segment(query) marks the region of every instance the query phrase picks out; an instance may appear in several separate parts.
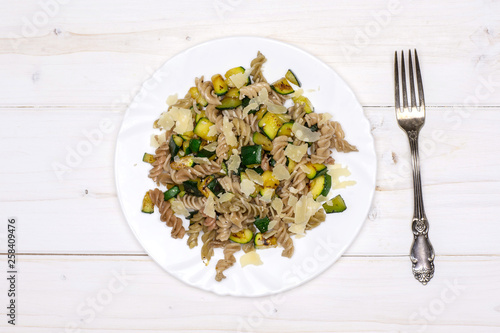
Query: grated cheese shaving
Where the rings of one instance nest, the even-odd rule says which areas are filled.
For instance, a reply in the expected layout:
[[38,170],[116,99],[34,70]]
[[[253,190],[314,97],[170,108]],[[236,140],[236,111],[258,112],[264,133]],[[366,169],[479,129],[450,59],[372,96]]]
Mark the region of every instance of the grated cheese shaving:
[[177,199],[172,199],[171,202],[171,206],[173,211],[177,214],[178,214],[182,215],[186,217],[189,216],[189,212],[186,208],[182,201],[181,201]]
[[219,203],[223,203],[231,200],[234,196],[234,194],[229,192],[225,192],[227,193],[222,194],[218,200]]
[[292,127],[292,131],[299,140],[306,142],[314,142],[320,139],[321,133],[319,132],[314,132],[310,129],[306,127],[295,122]]
[[248,112],[257,108],[258,108],[259,104],[256,103],[256,102],[252,102],[248,104],[243,110],[244,113],[247,114],[248,114]]
[[264,104],[266,104],[267,108],[268,111],[275,114],[284,114],[287,112],[287,108],[286,107],[281,105],[277,105],[269,101],[268,101]]
[[294,93],[291,94],[292,99],[293,98],[297,98],[303,95],[304,91],[302,88],[297,88],[299,89],[296,89]]
[[290,177],[291,176],[288,170],[284,165],[280,164],[276,164],[274,168],[273,169],[273,173],[274,177],[280,181],[283,180],[288,180]]
[[296,194],[300,191],[298,190],[297,189],[293,187],[289,187],[289,191],[294,194]]
[[210,195],[206,201],[203,209],[203,213],[208,216],[212,218],[214,218],[216,217],[215,208],[215,204],[214,195]]
[[340,177],[347,177],[351,175],[351,173],[348,169],[347,166],[343,166],[338,164],[333,164],[335,165],[328,165],[328,170],[327,174],[331,176],[332,182],[332,188],[335,189],[341,189],[346,188],[346,187],[355,185],[357,182],[353,180],[349,180],[343,181],[340,180]]
[[171,113],[169,112],[163,112],[160,116],[157,123],[159,127],[164,129],[166,130],[170,130],[175,124],[174,118],[173,118]]
[[233,147],[237,145],[237,140],[235,135],[232,129],[233,129],[233,123],[229,121],[227,117],[223,117],[223,124],[222,131],[226,139],[226,143],[230,146],[234,146]]
[[251,194],[255,192],[255,183],[248,179],[243,179],[240,184],[241,190],[245,195],[245,196],[249,197]]
[[275,210],[278,215],[280,215],[282,213],[283,207],[283,203],[281,199],[277,197],[271,202],[271,207]]
[[207,134],[208,137],[213,137],[217,134],[217,130],[215,125],[211,125],[209,128],[209,130]]
[[268,230],[271,230],[278,224],[279,220],[278,219],[275,219],[271,220],[268,226]]
[[296,205],[298,200],[296,196],[291,195],[288,200],[288,201],[287,205],[290,206],[294,206]]
[[263,186],[263,177],[256,172],[256,171],[251,169],[247,169],[245,172],[250,180],[259,185]]
[[291,231],[298,234],[304,234],[305,227],[310,218],[316,213],[321,206],[321,203],[317,202],[312,198],[312,194],[309,192],[307,196],[302,196],[294,207],[295,219],[294,224],[288,229]]
[[234,154],[230,156],[227,162],[228,173],[232,171],[236,173],[241,162],[241,159],[239,155],[238,154]]
[[316,200],[318,202],[323,202],[327,200],[327,197],[326,197],[322,195],[321,195],[317,197]]
[[216,150],[217,146],[218,145],[216,141],[213,142],[208,144],[203,147],[203,149],[208,151],[212,152]]
[[175,124],[174,131],[179,134],[191,131],[194,129],[193,121],[192,117],[191,110],[177,107],[171,107],[169,111],[161,115],[158,121],[158,125],[163,128],[167,130],[171,129]]
[[250,74],[251,70],[250,69],[246,69],[244,73],[238,73],[230,76],[229,79],[236,87],[236,88],[240,89],[242,87],[248,82],[248,78]]
[[264,191],[264,193],[261,198],[264,202],[271,202],[271,199],[274,194],[274,189],[270,188],[264,188],[263,193]]
[[210,162],[210,160],[208,158],[204,157],[193,157],[193,162],[199,164],[209,164]]
[[176,94],[168,96],[168,97],[166,101],[167,105],[171,106],[175,104],[178,100],[178,95],[176,92]]
[[308,148],[307,144],[303,144],[299,146],[293,145],[288,145],[285,150],[285,155],[297,163],[300,162],[303,157],[306,153]]
[[241,267],[244,267],[248,265],[262,265],[263,263],[259,255],[256,251],[251,251],[245,254],[240,257],[240,263]]

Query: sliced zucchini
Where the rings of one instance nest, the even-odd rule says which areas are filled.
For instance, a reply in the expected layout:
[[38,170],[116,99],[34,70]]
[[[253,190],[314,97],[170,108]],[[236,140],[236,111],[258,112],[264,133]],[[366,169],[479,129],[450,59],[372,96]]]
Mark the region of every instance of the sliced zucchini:
[[267,216],[263,218],[256,218],[254,222],[255,226],[258,228],[261,233],[264,233],[268,231],[268,226],[270,222],[270,220]]
[[219,194],[225,193],[224,192],[224,190],[216,178],[213,179],[213,180],[208,183],[208,188],[214,195],[219,196]]
[[314,167],[312,163],[308,163],[304,166],[308,169],[308,172],[306,174],[307,178],[312,179],[314,179],[315,178],[317,174],[317,170]]
[[281,136],[284,135],[290,137],[292,136],[292,132],[293,122],[287,122],[281,126],[277,133],[277,136]]
[[189,141],[191,140],[187,139],[189,140],[184,141],[182,146],[183,152],[184,150],[185,155],[188,155],[191,151],[189,147]]
[[295,92],[294,91],[294,90],[286,78],[281,78],[281,79],[275,82],[271,85],[271,88],[279,94],[283,95],[287,95]]
[[276,236],[274,236],[267,238],[267,239],[263,237],[262,233],[258,233],[255,235],[254,244],[256,249],[264,249],[277,247],[277,240]]
[[289,158],[287,158],[287,167],[290,174],[294,171],[297,164],[297,163]]
[[198,122],[201,118],[207,117],[206,116],[205,110],[201,110],[199,114],[196,114],[195,121],[197,124]]
[[310,129],[312,132],[316,132],[320,129],[319,128],[317,124],[315,124],[311,126]]
[[194,134],[194,132],[193,131],[189,131],[184,133],[180,136],[186,141],[188,141],[193,138]]
[[230,237],[228,238],[232,241],[237,243],[244,244],[248,243],[252,240],[253,236],[253,232],[249,229],[244,229],[236,233],[232,233]]
[[215,179],[214,176],[210,176],[198,181],[197,186],[198,190],[206,197],[208,198],[212,193],[208,185]]
[[310,113],[314,112],[314,108],[310,100],[306,97],[302,95],[297,97],[292,98],[293,102],[297,104],[300,104],[304,105],[304,110],[306,113]]
[[243,103],[242,102],[239,98],[225,97],[221,100],[221,104],[216,106],[216,108],[220,110],[233,109],[241,105]]
[[191,87],[189,90],[189,92],[192,98],[195,99],[197,103],[204,107],[208,105],[208,103],[203,97],[197,87]]
[[142,161],[148,163],[152,164],[156,159],[155,159],[154,155],[148,153],[144,153]]
[[258,124],[262,131],[267,135],[269,139],[273,140],[276,136],[280,128],[283,124],[282,120],[276,115],[270,112],[267,112],[259,122]]
[[263,149],[267,151],[271,151],[273,147],[272,141],[260,132],[255,132],[253,135],[253,142],[258,145],[261,145]]
[[251,169],[255,171],[259,174],[260,175],[261,175],[265,172],[264,171],[260,166],[256,167]]
[[222,162],[221,165],[221,173],[224,175],[228,175],[228,171],[227,166],[225,162]]
[[219,96],[223,95],[227,93],[229,89],[227,84],[224,80],[224,78],[219,74],[215,74],[217,75],[212,76],[211,80],[213,84],[215,94]]
[[301,83],[295,74],[291,69],[288,69],[288,70],[285,75],[285,78],[293,84],[297,86],[301,87]]
[[328,201],[323,204],[323,208],[324,208],[326,213],[330,214],[331,213],[337,213],[345,211],[347,207],[346,206],[345,202],[341,196],[342,195],[337,195],[337,196],[332,199],[333,200]]
[[215,156],[215,151],[210,151],[203,149],[196,154],[197,157],[205,157],[210,159],[211,157]]
[[259,165],[261,164],[262,160],[262,146],[260,145],[255,145],[251,146],[245,146],[241,147],[241,163],[246,166]]
[[227,93],[226,92],[225,97],[235,98],[239,99],[240,94],[240,90],[238,88],[234,87],[234,88],[229,89]]
[[[255,190],[251,195],[250,193],[250,197],[256,197],[259,192],[261,188],[259,185],[257,185],[255,186]],[[249,178],[245,171],[241,171],[240,174],[240,182],[244,180],[245,179],[249,180]]]
[[210,127],[214,125],[208,118],[201,118],[197,123],[195,128],[194,129],[194,133],[200,137],[201,138],[208,141],[214,141],[216,140],[216,136],[209,136],[208,134],[210,130]]
[[314,179],[310,182],[309,187],[314,199],[318,198],[320,195],[326,197],[328,194],[331,188],[331,179],[330,175],[326,174],[325,174]]
[[327,168],[326,165],[320,164],[315,163],[314,165],[313,163],[314,168],[318,171],[321,171]]
[[200,150],[201,144],[201,140],[196,138],[194,138],[189,141],[189,148],[192,153],[198,153]]
[[[235,87],[235,84],[231,81],[230,77],[233,75],[241,73],[241,74],[245,73],[245,68],[240,66],[231,69],[227,71],[225,75],[226,81],[229,87]],[[249,76],[245,85],[249,85],[251,83],[250,78]]]
[[170,200],[170,199],[175,197],[180,193],[180,189],[178,185],[174,186],[168,190],[164,192],[164,200],[166,201]]
[[183,182],[184,190],[186,193],[192,195],[200,197],[204,195],[198,190],[198,184],[197,182],[192,180],[188,180],[188,181]]
[[[171,155],[171,161],[173,161],[174,157],[178,154],[183,142],[182,138],[179,137],[176,135],[172,135],[172,136],[169,141],[169,148]],[[180,138],[180,142],[178,145],[177,142],[179,141],[178,137],[179,139]]]
[[262,119],[267,112],[267,108],[266,106],[262,106],[256,113],[257,119],[260,120]]
[[143,198],[142,207],[141,211],[144,213],[151,214],[154,212],[154,205],[148,191]]
[[180,170],[187,167],[191,167],[194,165],[194,161],[192,156],[185,156],[183,157],[182,157],[177,161],[172,162],[170,165],[172,169],[176,170]]
[[[269,161],[269,165],[272,167],[274,167],[276,164],[276,160],[275,162],[274,158],[270,157]],[[270,156],[269,154],[268,156]]]
[[267,170],[262,173],[263,180],[263,184],[264,188],[269,188],[276,189],[279,185],[279,180],[274,176],[272,171],[268,170]]

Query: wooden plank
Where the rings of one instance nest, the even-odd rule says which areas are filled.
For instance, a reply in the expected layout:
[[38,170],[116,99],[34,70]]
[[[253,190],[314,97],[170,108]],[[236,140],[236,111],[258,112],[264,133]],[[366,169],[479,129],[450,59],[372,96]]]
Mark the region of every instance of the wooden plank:
[[[114,184],[113,157],[116,134],[122,118],[122,112],[90,107],[82,108],[1,109],[0,114],[0,129],[4,143],[0,147],[0,158],[5,162],[0,165],[0,178],[4,189],[0,193],[0,209],[4,217],[17,214],[22,230],[19,251],[29,253],[144,253],[132,234],[120,211]],[[422,175],[426,208],[431,224],[431,236],[438,254],[500,254],[500,245],[497,238],[497,221],[500,214],[499,201],[500,185],[498,171],[499,161],[487,157],[500,150],[497,126],[500,120],[499,108],[477,108],[460,126],[447,120],[446,109],[430,109],[421,138]],[[411,241],[410,225],[412,210],[412,192],[410,176],[408,144],[403,132],[397,128],[393,108],[366,108],[365,112],[372,125],[378,157],[378,190],[375,196],[373,208],[361,233],[347,253],[357,255],[392,254],[407,255]],[[76,149],[80,143],[89,141],[83,133],[95,130],[103,119],[109,119],[114,128],[112,132],[104,135],[102,139],[82,161],[62,176],[61,182],[53,169],[52,162],[67,164],[68,152]],[[434,141],[433,150],[429,140],[443,129],[442,138]]]
[[[496,1],[486,4],[471,2],[458,4],[451,0],[436,3],[430,0],[417,2],[382,1],[358,2],[320,0],[311,7],[298,0],[264,3],[247,3],[240,1],[203,2],[193,6],[179,2],[150,1],[148,5],[127,1],[103,3],[92,1],[84,6],[74,3],[62,4],[51,16],[34,0],[11,6],[0,15],[0,70],[3,74],[0,83],[4,93],[2,103],[12,105],[121,104],[124,96],[128,96],[160,65],[175,54],[196,44],[220,37],[251,34],[273,38],[296,45],[315,55],[332,67],[351,85],[363,105],[393,105],[392,72],[394,50],[418,47],[423,69],[427,101],[429,105],[452,105],[461,104],[494,105],[500,103],[500,64],[497,60],[500,6]],[[219,6],[226,9],[218,13]]]
[[[219,332],[388,332],[444,332],[497,332],[500,328],[498,309],[500,262],[499,257],[436,257],[437,268],[436,275],[429,285],[422,287],[411,275],[407,258],[343,258],[331,268],[314,280],[293,290],[274,297],[248,298],[221,297],[189,287],[167,274],[147,257],[122,257],[20,256],[19,260],[17,325],[13,329],[2,319],[0,326],[3,332],[135,332],[178,332],[182,331]],[[0,312],[4,318],[6,310],[3,306]],[[6,288],[6,281],[2,278],[1,286]],[[0,262],[5,266],[5,255]]]

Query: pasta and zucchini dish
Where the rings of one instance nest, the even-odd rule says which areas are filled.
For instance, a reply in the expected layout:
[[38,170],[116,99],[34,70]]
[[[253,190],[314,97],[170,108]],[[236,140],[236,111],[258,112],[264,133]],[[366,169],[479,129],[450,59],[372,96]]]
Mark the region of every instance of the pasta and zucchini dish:
[[[161,221],[170,227],[172,238],[187,238],[187,245],[193,250],[201,240],[201,259],[208,265],[215,248],[223,248],[223,258],[217,261],[215,279],[220,282],[225,276],[223,272],[235,264],[235,252],[242,250],[250,263],[256,263],[258,250],[280,247],[284,257],[292,257],[294,250],[293,235],[301,235],[325,221],[326,214],[343,212],[347,207],[340,194],[331,199],[332,173],[336,166],[331,150],[346,153],[358,150],[346,140],[341,125],[332,119],[330,113],[316,113],[310,99],[303,95],[300,81],[293,71],[288,70],[283,77],[269,84],[262,71],[266,58],[259,52],[248,68],[240,67],[231,68],[224,75],[214,74],[209,81],[200,76],[182,99],[172,96],[167,99],[168,109],[152,124],[158,133],[152,135],[152,143],[156,148],[154,154],[144,153],[143,161],[151,164],[149,176],[158,186],[145,193],[141,211],[151,214],[157,206]],[[179,216],[184,216],[189,222],[189,228],[183,221]]]

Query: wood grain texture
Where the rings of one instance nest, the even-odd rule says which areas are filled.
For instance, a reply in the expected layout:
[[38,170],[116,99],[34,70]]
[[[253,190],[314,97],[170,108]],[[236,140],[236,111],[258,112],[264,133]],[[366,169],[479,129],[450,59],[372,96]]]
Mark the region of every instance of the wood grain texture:
[[[22,235],[19,250],[26,253],[143,253],[120,212],[114,183],[113,158],[116,134],[122,118],[121,111],[89,108],[4,109],[0,114],[0,130],[3,134],[5,144],[0,146],[0,158],[7,163],[1,164],[0,177],[7,190],[0,192],[0,209],[7,214],[16,213],[21,221]],[[472,114],[459,125],[447,118],[448,108],[429,108],[426,125],[421,134],[422,172],[426,210],[431,223],[432,237],[437,253],[444,255],[484,254],[499,254],[500,250],[497,235],[497,223],[500,212],[500,181],[498,160],[486,158],[493,152],[500,150],[499,132],[496,125],[500,120],[500,108],[475,109]],[[404,134],[397,126],[392,108],[365,108],[365,112],[372,125],[378,160],[377,190],[372,209],[361,233],[347,253],[358,255],[407,255],[411,241],[410,223],[413,212],[408,143]],[[89,142],[84,133],[96,130],[103,119],[109,119],[114,129],[101,140],[81,162],[63,175],[60,181],[53,169],[54,162],[68,165],[66,158],[83,142]]]
[[[394,50],[418,48],[424,71],[424,80],[428,105],[454,105],[468,103],[465,99],[490,77],[495,83],[494,92],[484,91],[474,105],[497,105],[500,101],[500,65],[498,58],[500,51],[500,4],[495,1],[397,1],[316,1],[313,7],[298,0],[266,2],[217,1],[189,3],[150,1],[138,3],[131,1],[93,1],[82,3],[72,2],[53,10],[54,14],[45,22],[37,18],[43,11],[36,0],[28,0],[3,13],[0,23],[0,84],[4,89],[3,103],[13,105],[66,105],[127,103],[119,102],[165,61],[179,52],[199,43],[221,37],[239,35],[255,35],[272,38],[298,46],[318,57],[332,67],[352,86],[363,105],[392,105],[392,66]],[[219,4],[225,4],[224,10],[217,10]]]
[[[0,321],[1,332],[64,332],[67,325],[76,324],[82,333],[91,332],[218,332],[331,332],[335,331],[350,332],[419,332],[497,332],[500,328],[498,317],[500,288],[494,287],[500,277],[500,258],[469,257],[451,258],[438,256],[436,260],[439,269],[432,283],[425,288],[415,282],[408,271],[408,258],[344,258],[317,278],[301,287],[274,297],[248,298],[221,297],[189,287],[168,275],[147,257],[110,257],[22,256],[19,260],[19,270],[22,274],[19,284],[18,304],[22,311],[17,328],[9,330],[4,321]],[[311,302],[306,312],[303,305],[306,300]],[[125,276],[121,281],[116,279],[116,275]],[[93,299],[97,310],[92,310]],[[6,266],[3,257],[1,263]],[[5,316],[3,308],[0,313]]]

